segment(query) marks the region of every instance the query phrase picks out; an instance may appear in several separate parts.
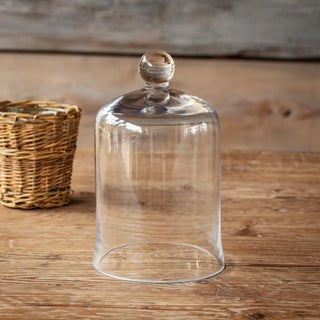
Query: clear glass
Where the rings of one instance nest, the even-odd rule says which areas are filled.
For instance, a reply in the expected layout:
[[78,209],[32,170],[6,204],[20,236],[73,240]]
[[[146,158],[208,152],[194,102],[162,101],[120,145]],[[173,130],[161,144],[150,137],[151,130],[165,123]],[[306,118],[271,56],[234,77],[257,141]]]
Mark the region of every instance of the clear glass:
[[[96,241],[93,265],[101,273],[116,278],[135,281],[164,283],[192,281],[214,276],[224,269],[224,262],[220,232],[220,154],[219,121],[216,111],[206,102],[198,98],[170,88],[168,82],[173,75],[174,65],[172,58],[167,53],[160,51],[151,51],[143,56],[140,63],[140,73],[146,81],[146,87],[116,99],[103,107],[97,115],[95,144],[96,150]],[[160,56],[166,58],[157,63],[154,59]]]

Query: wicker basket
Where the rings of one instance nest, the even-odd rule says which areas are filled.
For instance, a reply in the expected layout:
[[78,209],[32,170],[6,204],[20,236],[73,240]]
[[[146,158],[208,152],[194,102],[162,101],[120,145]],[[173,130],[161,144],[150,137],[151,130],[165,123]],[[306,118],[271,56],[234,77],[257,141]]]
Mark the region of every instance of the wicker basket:
[[81,112],[77,106],[73,105],[60,104],[55,102],[31,101],[23,101],[12,102],[6,101],[0,103],[0,201],[3,205],[14,208],[30,209],[38,207],[45,208],[61,206],[69,203],[72,168],[76,146],[78,130]]

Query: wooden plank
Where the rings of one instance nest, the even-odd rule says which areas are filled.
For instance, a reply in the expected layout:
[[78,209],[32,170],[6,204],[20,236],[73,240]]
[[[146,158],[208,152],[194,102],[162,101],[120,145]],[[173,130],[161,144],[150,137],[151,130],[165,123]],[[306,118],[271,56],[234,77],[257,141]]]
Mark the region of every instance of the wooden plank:
[[[290,63],[203,59],[190,59],[176,58],[176,72],[172,82],[172,86],[205,99],[215,107],[220,115],[221,127],[222,149],[268,150],[289,151],[320,151],[320,125],[320,63]],[[80,123],[79,145],[88,147],[93,146],[93,131],[96,113],[102,105],[120,95],[143,86],[143,82],[137,72],[138,57],[104,57],[73,55],[27,54],[0,54],[0,100],[18,100],[22,99],[53,100],[77,104],[82,107],[84,116]]]
[[95,238],[94,159],[93,149],[78,148],[75,162],[73,178],[74,197],[70,205],[62,208],[23,211],[0,207],[0,319],[71,319],[129,319],[222,319],[250,320],[259,319],[319,319],[320,280],[319,223],[320,204],[319,200],[320,184],[320,154],[310,153],[288,153],[231,151],[222,153],[222,235],[227,267],[218,277],[190,283],[169,285],[133,283],[111,279],[98,274],[91,265],[91,261]]
[[36,50],[68,52],[129,53],[140,54],[147,49],[156,48],[166,49],[176,54],[199,56],[226,56],[299,59],[314,59],[320,57],[320,6],[318,1],[314,0],[257,1],[253,0],[235,1],[203,0],[199,1],[185,0],[128,1],[122,0],[110,1],[96,0],[87,2],[73,0],[66,2],[61,0],[53,1],[33,1],[12,0],[0,2],[0,50]]
[[[240,267],[227,270],[217,278],[200,282],[178,285],[155,285],[136,283],[128,283],[107,279],[94,275],[94,271],[82,269],[86,273],[85,277],[76,273],[65,279],[42,276],[34,277],[19,277],[15,280],[10,276],[0,284],[6,289],[10,286],[13,290],[9,291],[2,301],[3,307],[0,312],[4,319],[21,315],[23,319],[41,319],[46,313],[49,320],[55,317],[64,318],[68,312],[70,317],[101,319],[107,316],[112,318],[125,319],[133,317],[137,319],[173,319],[186,317],[190,319],[220,319],[224,317],[228,319],[255,319],[260,313],[262,319],[317,319],[319,312],[316,307],[319,284],[314,278],[319,275],[319,270],[292,269],[253,268],[249,269]],[[49,266],[45,268],[48,272],[64,273],[63,269],[56,269]],[[26,285],[29,289],[29,293],[26,292]]]

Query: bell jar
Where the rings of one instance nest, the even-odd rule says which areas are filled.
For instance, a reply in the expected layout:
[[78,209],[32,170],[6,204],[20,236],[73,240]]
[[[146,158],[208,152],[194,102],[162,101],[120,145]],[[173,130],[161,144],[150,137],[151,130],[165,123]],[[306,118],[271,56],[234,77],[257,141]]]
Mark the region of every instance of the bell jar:
[[214,108],[202,99],[171,88],[169,82],[174,73],[175,65],[171,56],[164,51],[156,50],[145,53],[140,60],[139,71],[145,82],[145,88],[128,93],[108,103],[100,109],[96,118],[95,141],[96,163],[96,241],[93,263],[95,269],[105,275],[115,278],[134,281],[162,283],[184,282],[203,279],[219,274],[224,268],[224,261],[220,230],[220,139],[218,115]]

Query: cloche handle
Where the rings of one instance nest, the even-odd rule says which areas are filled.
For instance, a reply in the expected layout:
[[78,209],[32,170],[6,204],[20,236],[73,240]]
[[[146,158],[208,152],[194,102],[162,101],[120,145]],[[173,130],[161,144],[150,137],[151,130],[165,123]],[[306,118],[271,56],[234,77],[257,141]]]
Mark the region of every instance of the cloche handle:
[[139,67],[139,71],[141,76],[146,82],[146,88],[152,89],[161,88],[165,88],[169,86],[169,82],[173,76],[175,68],[175,64],[171,56],[167,52],[160,50],[153,50],[145,53],[142,57],[140,61]]

